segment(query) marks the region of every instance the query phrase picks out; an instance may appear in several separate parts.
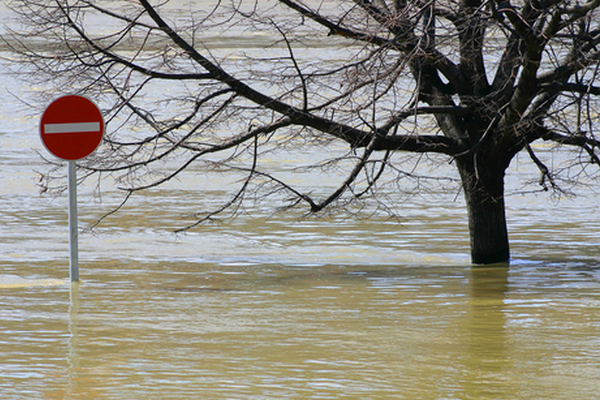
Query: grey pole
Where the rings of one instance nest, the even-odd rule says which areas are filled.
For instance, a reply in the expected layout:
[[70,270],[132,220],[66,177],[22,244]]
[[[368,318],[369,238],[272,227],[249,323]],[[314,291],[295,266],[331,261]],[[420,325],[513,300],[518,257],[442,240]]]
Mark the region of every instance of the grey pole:
[[76,162],[71,159],[68,163],[68,189],[69,205],[68,209],[69,219],[69,228],[70,234],[69,238],[70,256],[70,274],[71,282],[75,282],[79,281],[78,250],[78,227],[77,204],[77,189],[76,166]]

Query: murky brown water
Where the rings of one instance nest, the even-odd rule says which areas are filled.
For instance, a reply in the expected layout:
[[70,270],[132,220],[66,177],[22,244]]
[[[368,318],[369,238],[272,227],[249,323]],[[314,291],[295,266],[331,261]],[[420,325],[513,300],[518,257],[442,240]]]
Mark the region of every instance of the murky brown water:
[[[130,204],[91,233],[80,235],[81,284],[68,284],[67,197],[40,196],[36,188],[36,170],[46,169],[36,151],[43,151],[37,132],[37,118],[4,90],[0,108],[0,399],[279,399],[283,398],[456,399],[594,399],[600,391],[600,218],[597,193],[582,187],[577,198],[554,202],[546,195],[516,194],[523,179],[536,179],[536,171],[517,161],[509,174],[508,218],[514,259],[509,268],[473,268],[469,265],[466,220],[462,199],[454,193],[438,193],[402,198],[399,222],[377,215],[370,218],[354,218],[335,213],[324,219],[302,218],[301,211],[283,214],[261,203],[231,222],[204,226],[182,236],[171,232],[190,222],[189,213],[208,209],[226,199],[229,177],[206,177],[201,170],[192,171],[179,182],[134,198]],[[93,194],[93,185],[79,188],[81,228],[118,204],[120,196],[108,186],[103,189],[101,202]],[[14,80],[0,73],[5,89]],[[9,87],[13,93],[37,88]],[[323,178],[319,186],[336,186]]]
[[536,399],[594,398],[600,388],[599,295],[599,270],[579,265],[525,263],[506,269],[472,269],[459,265],[294,265],[290,263],[233,262],[228,260],[206,262],[163,261],[154,263],[110,260],[86,262],[83,283],[72,286],[50,277],[60,275],[65,263],[48,261],[34,267],[4,261],[1,288],[0,390],[5,398],[65,399],[182,398],[277,398]]

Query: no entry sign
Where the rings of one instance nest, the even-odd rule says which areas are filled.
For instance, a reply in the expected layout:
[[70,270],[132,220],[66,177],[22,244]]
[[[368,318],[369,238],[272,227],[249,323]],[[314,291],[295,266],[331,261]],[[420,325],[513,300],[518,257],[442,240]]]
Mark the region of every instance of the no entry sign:
[[40,125],[40,133],[42,141],[47,149],[54,155],[65,160],[78,160],[86,157],[92,153],[101,142],[104,130],[104,123],[102,115],[97,106],[87,98],[76,95],[69,95],[58,98],[49,105],[42,117]]
[[101,112],[95,104],[87,98],[76,95],[69,95],[58,98],[49,105],[42,116],[40,124],[40,133],[41,139],[46,148],[55,156],[68,161],[68,182],[69,204],[68,212],[69,218],[70,275],[72,283],[79,280],[78,252],[77,196],[76,160],[84,158],[91,154],[101,142],[104,130],[104,123]]

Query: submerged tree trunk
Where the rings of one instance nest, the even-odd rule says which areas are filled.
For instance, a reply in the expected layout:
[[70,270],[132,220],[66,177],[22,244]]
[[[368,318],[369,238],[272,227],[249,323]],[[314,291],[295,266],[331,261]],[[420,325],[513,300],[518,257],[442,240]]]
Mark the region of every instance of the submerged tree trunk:
[[486,168],[478,167],[472,162],[458,164],[467,206],[471,246],[471,255],[473,264],[488,264],[509,261],[509,244],[506,220],[504,198],[504,167],[494,165],[488,161],[484,161]]

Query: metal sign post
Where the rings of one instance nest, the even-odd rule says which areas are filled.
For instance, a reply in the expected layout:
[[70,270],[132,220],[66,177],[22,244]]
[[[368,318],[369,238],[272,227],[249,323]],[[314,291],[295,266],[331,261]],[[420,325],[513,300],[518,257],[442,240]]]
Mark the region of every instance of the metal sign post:
[[69,203],[68,210],[69,222],[70,272],[71,282],[79,281],[78,250],[77,184],[76,171],[76,160],[84,158],[91,154],[101,142],[104,130],[104,123],[102,115],[98,107],[91,101],[85,97],[74,95],[60,97],[52,102],[45,111],[40,121],[40,134],[43,144],[53,155],[64,160],[68,161],[68,193]]
[[69,222],[69,245],[70,255],[69,259],[70,271],[70,278],[71,282],[79,281],[78,249],[78,226],[77,203],[77,192],[76,163],[73,159],[68,162],[68,194],[69,204],[68,208]]

